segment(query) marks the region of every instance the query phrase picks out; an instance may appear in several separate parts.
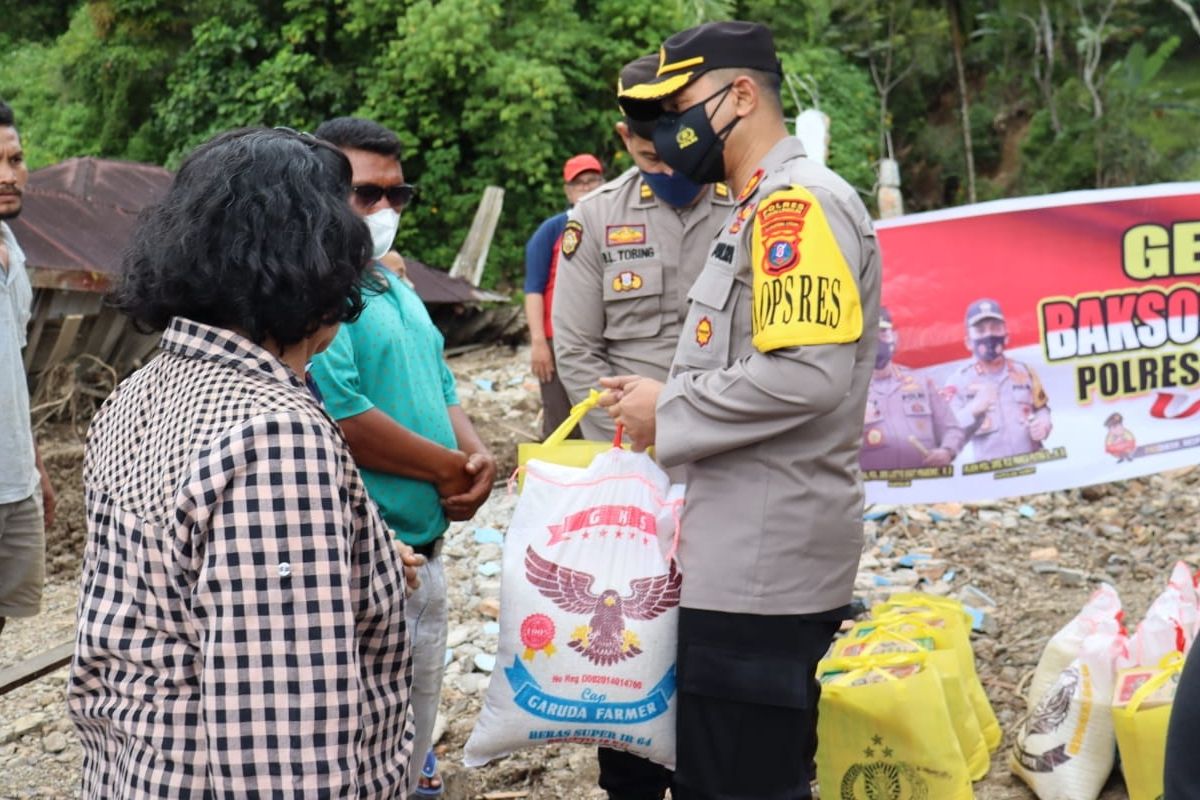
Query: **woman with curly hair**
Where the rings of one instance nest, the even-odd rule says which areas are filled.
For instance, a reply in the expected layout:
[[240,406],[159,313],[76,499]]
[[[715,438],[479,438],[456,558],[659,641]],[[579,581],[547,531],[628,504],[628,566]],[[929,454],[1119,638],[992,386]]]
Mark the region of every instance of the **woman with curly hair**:
[[144,214],[127,254],[113,300],[141,330],[162,330],[161,354],[121,384],[96,415],[89,433],[84,470],[88,536],[82,572],[75,654],[70,671],[67,706],[84,748],[84,797],[403,797],[411,752],[410,665],[404,614],[406,566],[366,492],[343,437],[304,386],[304,366],[363,305],[364,273],[372,248],[369,230],[348,206],[351,166],[336,148],[287,130],[248,129],[222,134],[198,148],[183,163],[164,201]]

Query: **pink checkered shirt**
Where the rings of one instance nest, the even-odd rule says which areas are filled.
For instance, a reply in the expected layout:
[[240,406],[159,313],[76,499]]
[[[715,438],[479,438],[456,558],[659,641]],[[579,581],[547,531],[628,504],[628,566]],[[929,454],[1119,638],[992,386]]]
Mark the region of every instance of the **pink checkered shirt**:
[[293,373],[278,358],[231,332],[176,318],[162,337],[162,354],[120,385],[91,425],[84,468],[88,537],[83,563],[75,656],[70,671],[67,706],[83,745],[83,796],[89,798],[403,797],[413,735],[409,699],[411,668],[404,617],[403,573],[389,534],[367,494],[341,433]]

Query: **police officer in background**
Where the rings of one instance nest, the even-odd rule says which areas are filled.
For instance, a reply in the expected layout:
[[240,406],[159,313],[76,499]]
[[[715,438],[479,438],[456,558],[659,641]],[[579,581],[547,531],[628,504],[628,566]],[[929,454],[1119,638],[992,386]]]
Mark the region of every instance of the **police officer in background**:
[[[563,241],[552,319],[557,370],[573,404],[585,398],[602,377],[631,373],[665,380],[687,311],[687,292],[699,273],[714,236],[734,202],[727,184],[704,185],[672,170],[659,159],[652,141],[654,122],[624,119],[614,125],[635,165],[576,204],[568,222],[578,236]],[[659,57],[651,54],[627,64],[621,71],[618,88],[640,84],[655,78]],[[586,439],[612,438],[615,428],[609,416],[598,409],[583,419],[582,428]]]
[[875,358],[875,369],[870,383],[863,436],[861,466],[864,471],[891,470],[925,467],[940,467],[950,465],[965,442],[965,437],[949,406],[939,393],[931,380],[895,363],[892,359],[899,343],[889,309],[881,307],[879,314],[878,346]]
[[1006,357],[1003,352],[1009,338],[1002,308],[997,301],[984,298],[969,304],[965,319],[966,335],[965,342],[974,359],[951,376],[943,390],[959,423],[972,444],[973,461],[980,461],[1030,453],[1041,449],[1052,428],[1048,398],[1037,375],[1031,367]]
[[671,789],[674,800],[701,798],[809,798],[819,691],[814,671],[850,605],[862,543],[863,490],[859,479],[861,432],[875,352],[881,273],[873,224],[855,189],[826,167],[806,158],[800,141],[788,135],[779,95],[781,72],[770,30],[759,24],[733,21],[705,24],[670,37],[663,45],[656,79],[624,90],[621,104],[632,118],[658,117],[653,142],[666,165],[698,182],[729,180],[737,201],[709,250],[704,268],[689,292],[690,308],[666,384],[636,375],[606,379],[605,405],[638,446],[653,444],[662,464],[686,466],[687,488],[679,552],[683,580],[678,633],[677,766]]

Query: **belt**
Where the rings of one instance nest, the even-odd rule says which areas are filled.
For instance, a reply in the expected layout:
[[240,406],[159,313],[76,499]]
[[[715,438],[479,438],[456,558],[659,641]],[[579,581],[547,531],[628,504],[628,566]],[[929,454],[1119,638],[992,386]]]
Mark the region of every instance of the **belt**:
[[440,537],[434,541],[419,545],[413,545],[413,551],[418,554],[424,556],[428,559],[435,558],[441,554],[444,538]]

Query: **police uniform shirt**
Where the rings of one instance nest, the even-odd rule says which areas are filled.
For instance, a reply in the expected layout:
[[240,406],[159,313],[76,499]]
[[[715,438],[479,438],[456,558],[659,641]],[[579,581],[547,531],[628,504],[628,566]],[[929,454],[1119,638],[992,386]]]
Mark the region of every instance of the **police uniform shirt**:
[[[1025,454],[1042,449],[1042,443],[1029,438],[1029,424],[1036,419],[1050,420],[1050,411],[1046,394],[1038,377],[1031,367],[1005,357],[1005,366],[997,371],[986,370],[978,361],[972,361],[955,372],[947,382],[944,392],[958,421],[971,441],[973,462]],[[987,411],[977,418],[967,407],[987,382],[996,387],[996,399]]]
[[891,470],[923,467],[928,451],[941,448],[955,455],[961,450],[965,437],[950,408],[929,379],[895,363],[889,365],[885,374],[873,376],[869,388],[865,417],[861,461],[862,470]]
[[[734,202],[726,184],[705,187],[695,205],[679,210],[657,199],[635,166],[580,200],[572,210],[562,245],[552,314],[556,365],[562,382],[572,402],[579,402],[608,375],[636,374],[664,381],[687,313],[687,292],[703,265],[712,239]],[[606,413],[596,409],[580,423],[586,439],[604,439],[613,437],[614,425]]]
[[787,136],[769,151],[712,244],[703,271],[689,292],[690,309],[657,410],[656,455],[667,466],[686,464],[687,486],[679,554],[684,579],[681,604],[689,608],[752,614],[811,614],[849,604],[861,550],[863,498],[858,462],[868,385],[874,367],[881,273],[872,220],[853,187],[827,168],[806,158],[799,140]]

